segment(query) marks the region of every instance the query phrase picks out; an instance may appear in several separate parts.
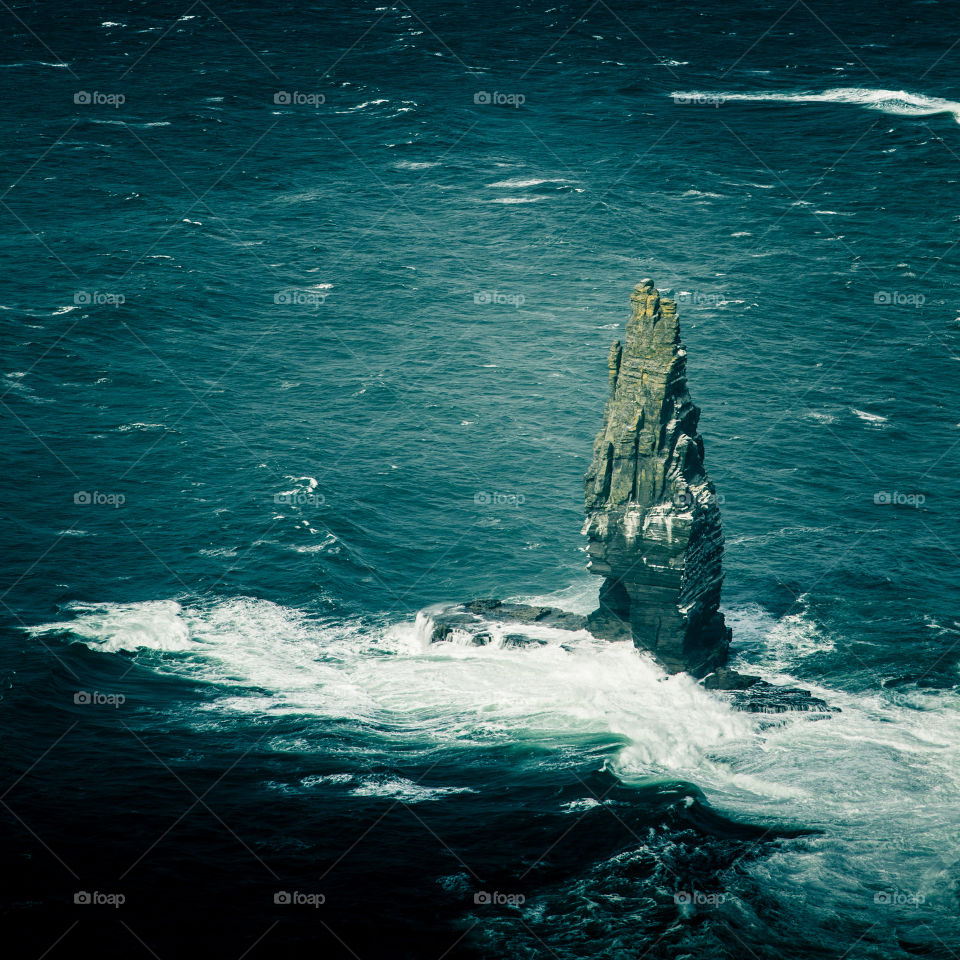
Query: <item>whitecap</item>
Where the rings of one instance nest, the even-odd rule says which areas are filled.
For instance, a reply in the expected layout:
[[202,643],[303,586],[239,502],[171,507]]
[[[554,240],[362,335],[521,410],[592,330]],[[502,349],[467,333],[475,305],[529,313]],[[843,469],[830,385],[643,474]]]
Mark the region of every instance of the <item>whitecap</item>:
[[874,414],[855,408],[850,407],[850,411],[860,419],[865,422],[874,425],[882,424],[887,422],[888,418],[877,414]]
[[366,101],[347,109],[343,111],[337,111],[343,113],[354,112],[365,109],[369,107],[378,106],[384,104],[389,103],[389,99],[375,99],[377,100]]
[[55,633],[70,633],[77,641],[85,643],[91,650],[108,653],[146,648],[163,651],[183,651],[191,646],[189,627],[183,618],[181,604],[169,600],[134,603],[75,603],[67,609],[76,616],[72,620],[42,624],[29,630],[34,636],[43,636]]
[[166,425],[162,423],[154,423],[132,422],[134,423],[123,424],[114,429],[118,432],[123,433],[132,431],[151,432],[158,431],[166,429]]
[[594,798],[589,797],[569,802],[561,804],[561,809],[567,813],[582,813],[602,805]]
[[720,102],[731,101],[809,103],[833,103],[857,105],[891,115],[913,117],[931,116],[946,113],[951,113],[956,121],[960,123],[960,102],[933,96],[900,90],[865,88],[832,88],[819,93],[809,92],[676,92],[670,95],[676,98],[709,98]]
[[25,61],[8,64],[1,64],[0,68],[7,69],[17,68],[31,66],[42,66],[54,68],[59,68],[70,69],[70,62]]
[[493,188],[521,188],[546,184],[558,183],[560,184],[572,182],[561,178],[551,179],[527,178],[529,179],[518,178],[513,179],[509,179],[488,184],[487,186]]
[[359,784],[349,791],[352,796],[365,797],[384,797],[397,799],[410,803],[438,800],[445,796],[468,793],[476,793],[474,789],[463,787],[426,787],[402,777],[367,777],[361,779]]

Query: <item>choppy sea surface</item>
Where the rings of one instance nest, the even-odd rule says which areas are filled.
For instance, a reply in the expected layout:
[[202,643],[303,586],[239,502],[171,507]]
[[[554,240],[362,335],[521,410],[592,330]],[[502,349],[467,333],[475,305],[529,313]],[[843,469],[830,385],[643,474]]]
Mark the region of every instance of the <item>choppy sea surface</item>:
[[[3,935],[14,956],[297,956],[438,958],[949,958],[960,954],[960,535],[960,307],[958,291],[960,106],[950,4],[928,0],[889,8],[852,4],[417,4],[259,7],[235,3],[12,4],[3,8],[0,338],[3,435],[0,682]],[[725,603],[738,668],[808,688],[842,711],[824,720],[742,714],[683,676],[668,677],[634,647],[531,626],[531,646],[429,644],[430,605],[484,596],[543,601],[586,612],[597,600],[580,539],[582,479],[605,402],[607,346],[622,331],[631,286],[647,275],[678,302],[691,380],[727,536]]]

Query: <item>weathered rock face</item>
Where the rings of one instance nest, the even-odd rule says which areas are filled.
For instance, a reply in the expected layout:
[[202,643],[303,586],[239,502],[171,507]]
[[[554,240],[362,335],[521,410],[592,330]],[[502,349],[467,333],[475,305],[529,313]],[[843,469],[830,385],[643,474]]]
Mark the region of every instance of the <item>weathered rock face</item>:
[[703,676],[726,662],[730,633],[719,610],[722,579],[723,538],[717,496],[703,466],[703,443],[697,432],[700,410],[691,402],[686,383],[686,354],[681,341],[675,302],[661,298],[652,281],[644,279],[633,291],[624,344],[614,343],[609,353],[610,395],[586,479],[585,503],[590,571],[604,577],[599,608],[587,620],[593,634],[617,638],[629,632],[638,647],[651,651],[668,670]]
[[428,642],[519,649],[558,644],[544,628],[612,640],[632,640],[637,647],[650,652],[671,672],[687,671],[738,709],[767,715],[766,722],[788,711],[803,711],[812,719],[826,718],[839,711],[805,689],[772,685],[758,676],[743,674],[725,666],[731,636],[719,608],[722,579],[723,538],[716,494],[703,466],[703,444],[697,432],[699,412],[690,399],[675,304],[660,297],[651,280],[642,281],[634,290],[624,346],[616,342],[610,350],[610,396],[586,481],[586,525],[591,571],[604,577],[599,609],[586,617],[562,609],[482,598],[463,604],[442,604],[420,612],[417,622]]

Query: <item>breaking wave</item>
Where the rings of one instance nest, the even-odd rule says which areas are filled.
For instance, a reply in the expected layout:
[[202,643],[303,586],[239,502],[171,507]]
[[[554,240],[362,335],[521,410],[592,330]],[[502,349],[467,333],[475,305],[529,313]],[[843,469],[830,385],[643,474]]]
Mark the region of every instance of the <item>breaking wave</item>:
[[676,99],[683,98],[713,102],[733,101],[807,103],[834,103],[858,105],[892,115],[914,117],[928,116],[949,113],[960,123],[960,102],[923,94],[916,94],[901,90],[862,88],[833,88],[820,93],[752,92],[675,92],[671,95]]

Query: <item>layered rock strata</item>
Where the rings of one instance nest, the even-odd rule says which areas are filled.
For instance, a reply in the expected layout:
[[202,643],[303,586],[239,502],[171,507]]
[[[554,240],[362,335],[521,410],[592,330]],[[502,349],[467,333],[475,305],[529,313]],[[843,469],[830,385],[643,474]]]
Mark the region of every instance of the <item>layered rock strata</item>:
[[650,651],[671,672],[687,671],[700,678],[726,662],[730,633],[719,610],[722,580],[723,537],[717,495],[704,467],[704,445],[698,433],[699,412],[687,390],[686,359],[674,300],[662,298],[651,280],[644,280],[634,288],[624,343],[613,343],[609,356],[610,397],[605,408],[603,426],[595,439],[592,463],[584,481],[589,570],[603,577],[599,608],[588,619],[588,629],[598,636],[620,636],[627,626],[637,647]]
[[731,633],[719,609],[722,582],[723,538],[717,496],[704,468],[704,445],[698,433],[699,410],[692,402],[686,384],[686,360],[674,301],[660,297],[652,281],[644,280],[634,289],[624,343],[614,342],[609,355],[610,394],[585,481],[586,523],[590,571],[603,577],[599,608],[587,617],[557,608],[486,599],[429,608],[418,615],[429,642],[512,648],[544,646],[558,641],[547,628],[575,633],[585,630],[601,639],[627,641],[650,653],[670,672],[689,672],[740,710],[772,715],[801,710],[818,719],[838,711],[805,689],[773,685],[757,676],[741,674],[726,665]]

